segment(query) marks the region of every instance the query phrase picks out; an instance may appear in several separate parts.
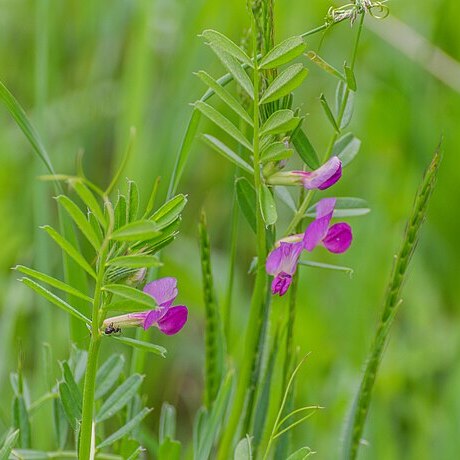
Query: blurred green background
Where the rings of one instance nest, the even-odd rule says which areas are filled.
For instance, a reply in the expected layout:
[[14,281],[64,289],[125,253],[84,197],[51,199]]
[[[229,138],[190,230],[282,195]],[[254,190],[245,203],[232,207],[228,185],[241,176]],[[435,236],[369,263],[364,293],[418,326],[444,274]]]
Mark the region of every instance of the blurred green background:
[[[378,379],[365,434],[369,445],[361,451],[361,459],[456,459],[460,457],[460,340],[457,263],[460,253],[458,230],[460,119],[460,66],[432,49],[433,45],[460,61],[459,3],[452,0],[426,0],[422,2],[388,2],[392,16],[383,22],[367,18],[357,61],[358,90],[351,130],[363,141],[359,157],[346,169],[342,181],[332,190],[335,195],[364,197],[373,209],[369,215],[351,220],[355,241],[348,254],[331,257],[320,249],[311,259],[354,267],[352,279],[341,273],[302,268],[295,341],[303,353],[312,351],[298,379],[298,404],[319,404],[326,408],[294,431],[294,446],[309,445],[320,459],[338,459],[342,426],[354,395],[374,330],[393,257],[397,249],[418,181],[442,134],[445,154],[438,184],[404,293],[404,299]],[[125,175],[139,182],[146,201],[155,177],[162,176],[161,192],[164,196],[177,152],[191,109],[188,104],[202,95],[204,88],[193,72],[203,68],[217,77],[223,69],[197,36],[204,28],[216,28],[238,41],[248,24],[244,1],[193,0],[0,0],[0,78],[32,116],[59,172],[74,173],[77,151],[84,151],[83,165],[90,179],[106,186],[128,139],[130,125],[137,128],[136,149]],[[0,429],[8,424],[11,391],[7,380],[21,353],[34,400],[40,389],[41,344],[46,341],[54,347],[56,360],[68,357],[68,320],[24,289],[9,268],[18,263],[46,265],[50,272],[60,273],[61,254],[37,232],[37,226],[56,219],[52,188],[36,179],[44,170],[3,106],[0,111]],[[190,195],[179,239],[166,251],[163,273],[179,277],[180,301],[190,307],[190,320],[182,335],[164,339],[153,333],[155,341],[167,344],[168,359],[148,357],[144,390],[156,410],[147,421],[155,431],[161,402],[167,400],[178,405],[181,441],[191,440],[191,422],[201,399],[203,363],[203,312],[196,224],[202,206],[208,214],[219,296],[225,295],[234,169],[197,140],[179,190]],[[332,100],[335,81],[307,62],[311,72],[295,99],[307,115],[306,129],[319,152],[325,148],[331,132],[318,102],[320,91]],[[280,0],[276,2],[276,40],[320,26],[331,3],[324,1]],[[241,220],[236,287],[232,308],[234,340],[246,322],[251,276],[246,273],[255,247],[248,224]],[[353,33],[345,22],[326,35],[320,54],[338,67],[350,55]],[[286,300],[276,301],[273,307],[275,318],[287,311]],[[37,428],[37,447],[46,447],[51,440]],[[308,40],[309,49],[317,50],[320,36]],[[427,43],[414,41],[411,30],[425,37]],[[397,46],[392,45],[376,31],[387,33]],[[401,29],[394,17],[412,28]]]

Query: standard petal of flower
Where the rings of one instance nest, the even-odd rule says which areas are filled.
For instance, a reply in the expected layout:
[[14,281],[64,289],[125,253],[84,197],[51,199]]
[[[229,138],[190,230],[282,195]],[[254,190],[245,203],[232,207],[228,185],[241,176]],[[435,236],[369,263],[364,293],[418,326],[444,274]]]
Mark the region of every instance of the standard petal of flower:
[[316,218],[318,219],[325,216],[330,213],[334,211],[335,206],[336,202],[336,198],[324,198],[319,201],[316,205]]
[[169,308],[162,318],[158,322],[158,327],[163,333],[167,335],[171,335],[175,334],[180,331],[187,321],[188,315],[188,309],[184,306],[176,306]]
[[305,231],[304,236],[303,242],[303,246],[307,251],[311,251],[325,238],[327,234],[330,221],[332,217],[333,211],[326,215],[322,217],[311,222]]
[[302,180],[303,184],[306,189],[318,189],[323,190],[328,188],[337,182],[340,178],[342,174],[342,165],[340,160],[337,156],[332,157],[324,164],[319,168],[313,171],[308,172],[298,171],[297,173],[302,176]]
[[172,305],[178,293],[177,286],[177,280],[172,277],[166,277],[154,281],[149,283],[144,287],[143,291],[148,294],[151,295],[160,306],[168,307]]
[[346,223],[341,222],[333,225],[330,228],[322,242],[325,247],[331,252],[336,253],[342,253],[346,251],[350,246],[352,241],[352,231],[350,226]]

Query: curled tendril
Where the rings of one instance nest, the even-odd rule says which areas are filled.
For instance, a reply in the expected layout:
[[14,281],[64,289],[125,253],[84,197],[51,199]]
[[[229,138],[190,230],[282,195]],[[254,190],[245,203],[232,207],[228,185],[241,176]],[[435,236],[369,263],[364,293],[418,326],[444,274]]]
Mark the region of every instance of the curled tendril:
[[354,0],[353,2],[336,8],[330,7],[326,16],[326,24],[330,25],[348,19],[349,19],[352,26],[359,14],[368,13],[374,18],[379,19],[383,19],[387,17],[389,13],[389,9],[385,4],[386,0],[377,1],[367,0]]

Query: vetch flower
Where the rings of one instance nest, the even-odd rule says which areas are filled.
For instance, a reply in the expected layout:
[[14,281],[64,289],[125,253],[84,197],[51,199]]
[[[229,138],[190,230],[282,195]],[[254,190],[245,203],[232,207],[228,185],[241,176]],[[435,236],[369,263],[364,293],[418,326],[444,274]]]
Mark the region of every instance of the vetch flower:
[[173,306],[174,301],[178,293],[177,286],[177,279],[170,277],[165,277],[149,283],[144,287],[143,291],[153,297],[158,305],[157,309],[127,314],[109,318],[104,321],[103,326],[111,331],[118,328],[125,327],[142,327],[146,330],[155,325],[162,332],[167,335],[173,335],[180,331],[187,321],[188,313],[188,308],[182,305]]
[[321,245],[333,253],[341,253],[346,251],[352,243],[352,233],[351,228],[347,223],[341,222],[330,226],[330,222],[332,218],[334,209],[336,202],[336,198],[327,198],[319,201],[316,206],[316,219],[308,226],[303,234],[294,235],[290,236],[279,242],[279,246],[270,252],[267,258],[266,265],[267,273],[274,276],[272,284],[272,294],[284,295],[292,282],[292,278],[296,271],[299,258],[303,249],[311,252],[316,246]]
[[292,281],[292,278],[296,271],[299,257],[303,248],[303,242],[290,243],[286,242],[281,242],[279,246],[269,253],[266,262],[266,269],[268,274],[275,275],[271,286],[272,294],[278,294],[282,296],[286,293]]
[[337,156],[333,156],[329,160],[316,170],[310,171],[298,171],[278,172],[267,178],[266,182],[271,185],[302,185],[307,189],[315,189],[324,190],[335,184],[342,177],[342,162]]

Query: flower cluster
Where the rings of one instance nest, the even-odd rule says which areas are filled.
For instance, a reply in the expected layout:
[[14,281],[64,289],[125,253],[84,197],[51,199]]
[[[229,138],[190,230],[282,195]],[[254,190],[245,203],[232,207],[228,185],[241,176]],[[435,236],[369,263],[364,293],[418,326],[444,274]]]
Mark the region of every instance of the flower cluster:
[[182,305],[177,306],[173,306],[174,301],[178,294],[177,285],[177,279],[170,277],[165,277],[146,284],[143,291],[153,297],[158,306],[156,309],[142,312],[131,313],[114,317],[108,318],[104,321],[103,326],[110,331],[118,330],[122,327],[141,327],[145,330],[155,325],[163,333],[167,335],[171,335],[175,334],[181,330],[187,321],[188,313],[187,307]]
[[[316,218],[306,229],[303,234],[289,236],[279,241],[276,248],[267,256],[266,267],[267,273],[274,276],[271,288],[273,293],[282,296],[287,292],[297,268],[299,258],[303,250],[310,252],[320,244],[333,253],[343,253],[350,247],[352,240],[352,234],[351,227],[346,223],[342,222],[330,225],[336,203],[336,198],[326,198],[319,201],[316,206]],[[282,183],[287,184],[286,178],[292,181],[288,185],[293,185],[297,179],[305,188],[323,190],[335,184],[341,178],[342,168],[340,160],[336,157],[332,157],[329,161],[316,170],[311,172],[295,171],[284,173],[277,173],[274,182],[272,175],[270,183],[274,185]]]

